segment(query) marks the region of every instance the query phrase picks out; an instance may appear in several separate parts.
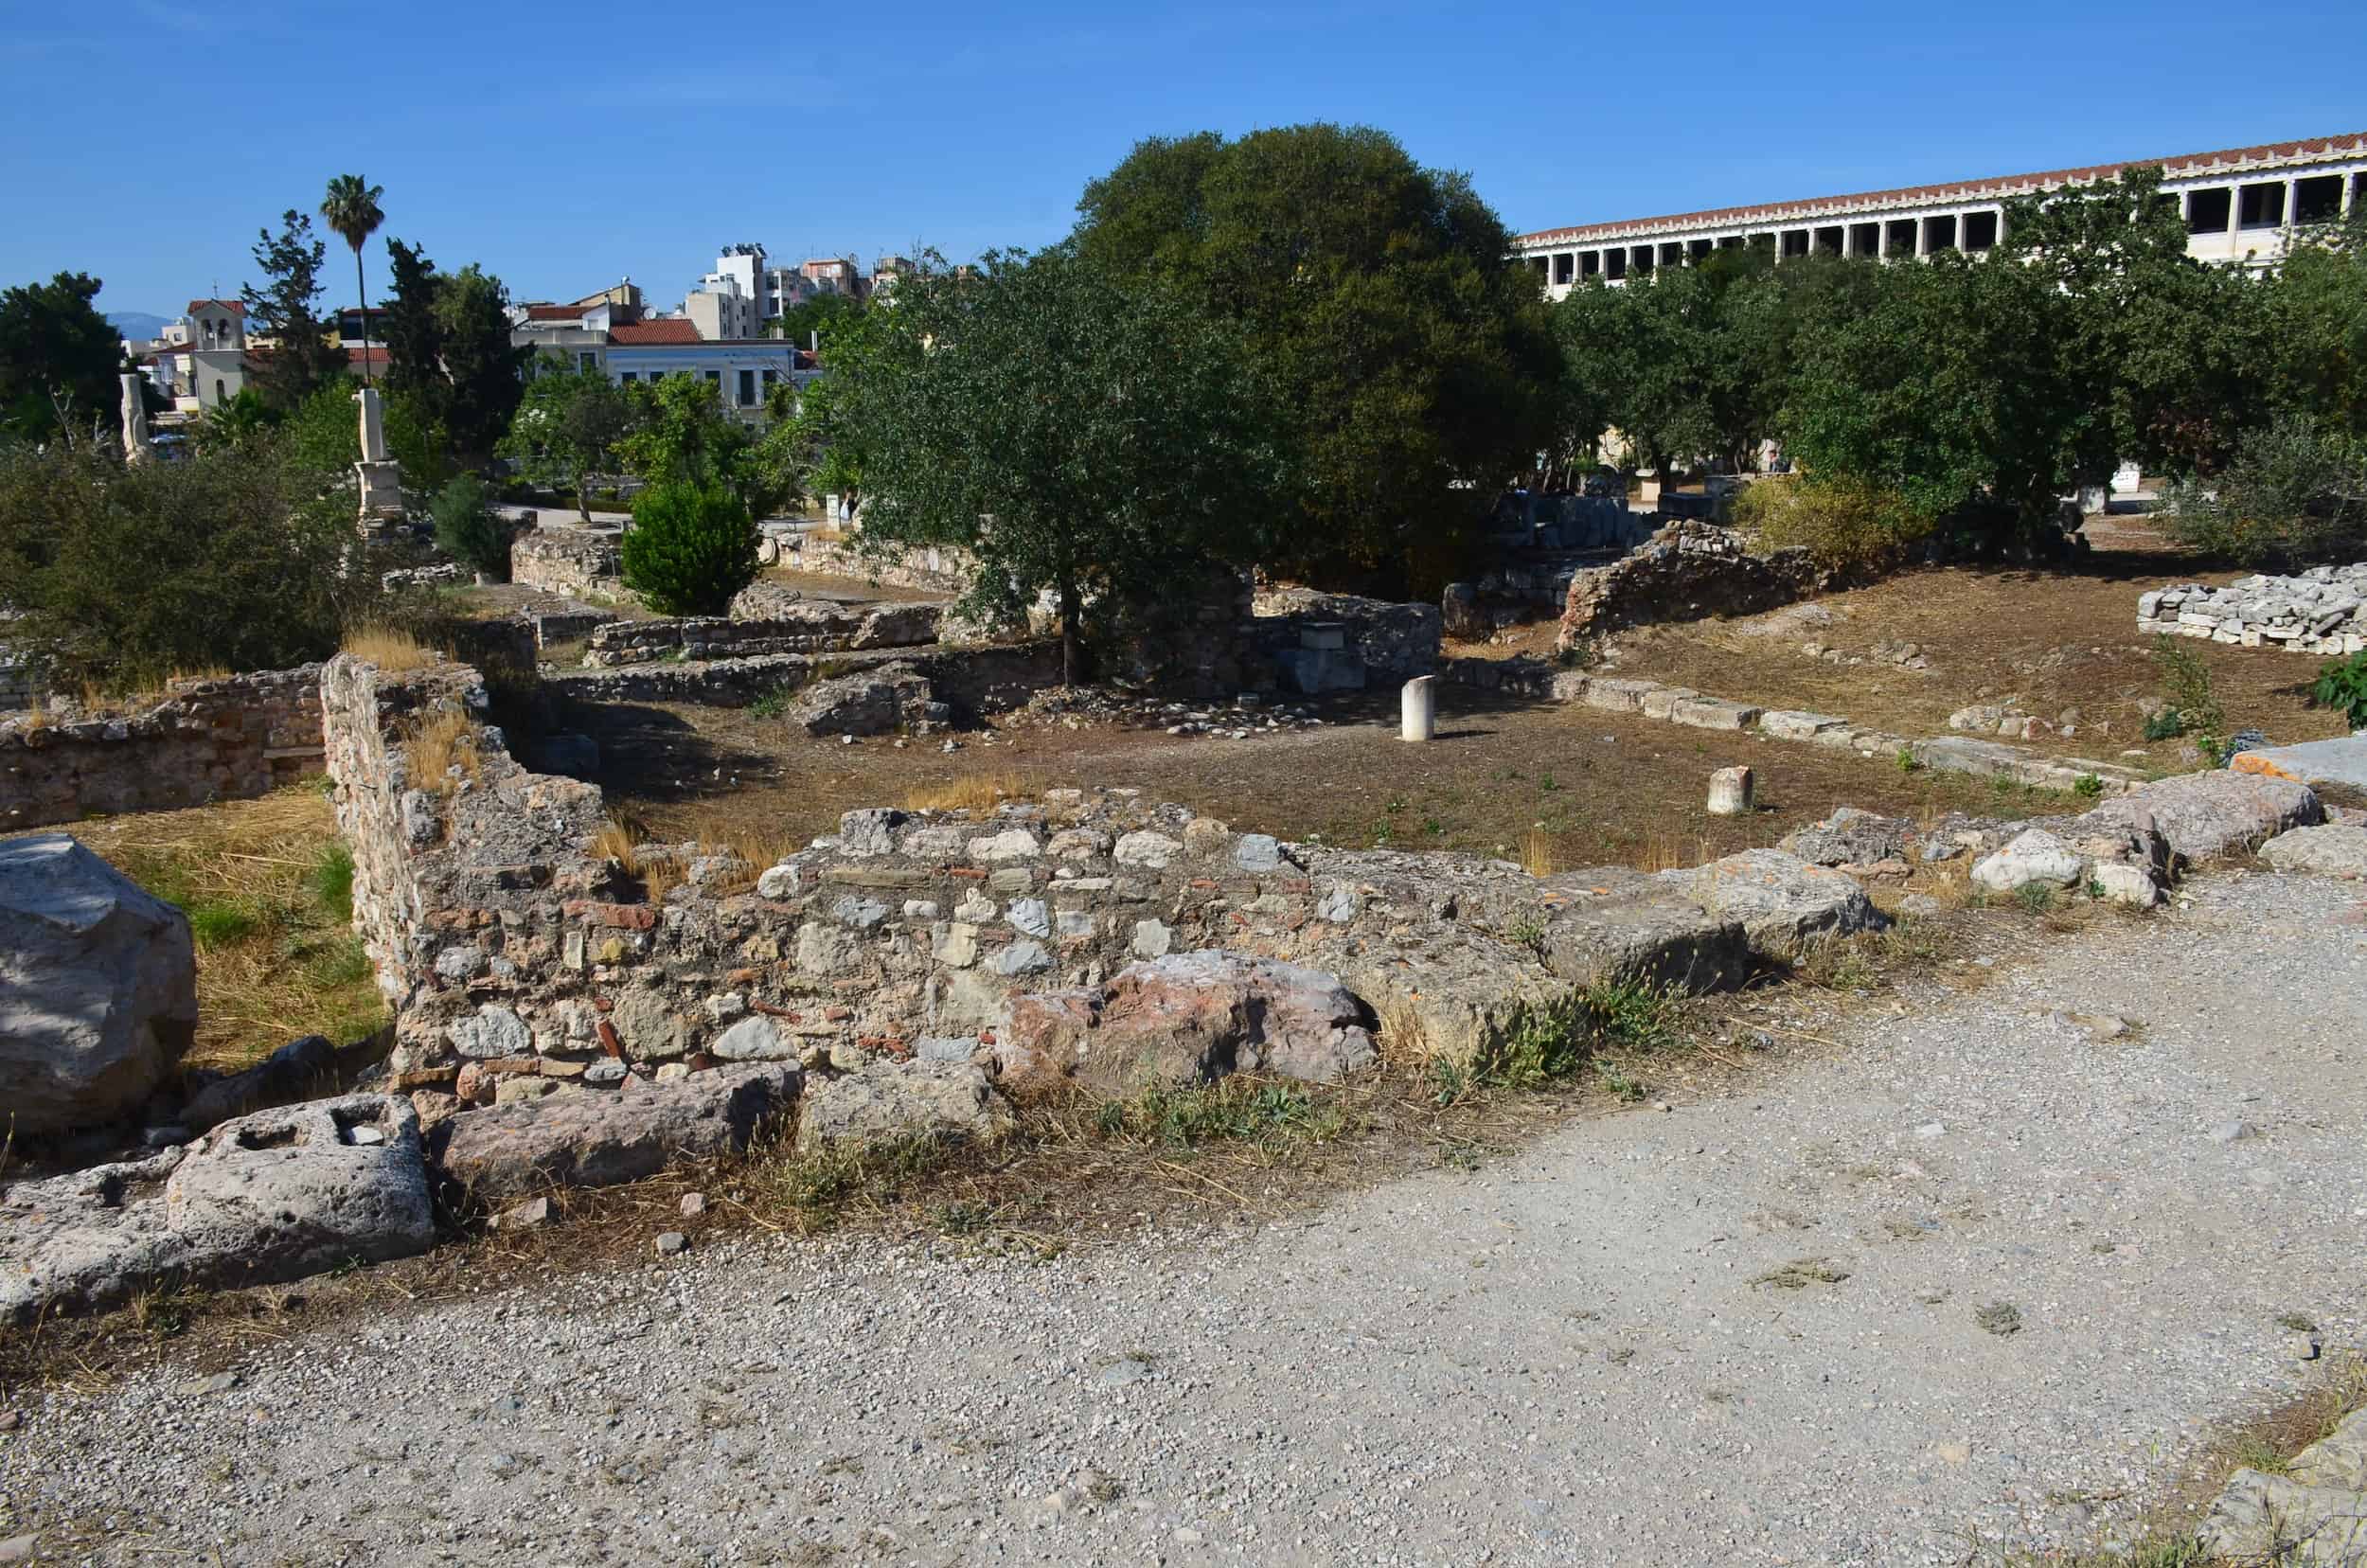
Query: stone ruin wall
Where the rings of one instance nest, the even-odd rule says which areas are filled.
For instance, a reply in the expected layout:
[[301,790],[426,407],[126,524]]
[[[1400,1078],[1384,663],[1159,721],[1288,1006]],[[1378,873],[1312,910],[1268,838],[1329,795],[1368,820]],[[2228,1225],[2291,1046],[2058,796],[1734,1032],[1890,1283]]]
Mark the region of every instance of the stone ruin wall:
[[840,539],[827,539],[807,531],[783,542],[777,562],[786,569],[862,580],[898,588],[956,596],[966,593],[974,573],[974,561],[966,551],[941,546],[916,547],[884,558],[864,554],[853,534]]
[[936,642],[943,611],[931,604],[845,605],[818,602],[785,607],[780,615],[764,618],[715,617],[612,621],[591,632],[584,664],[599,668],[667,658],[709,660],[785,653],[806,653],[914,647]]
[[561,526],[538,528],[518,533],[509,548],[512,582],[575,598],[637,602],[637,597],[621,583],[619,534],[615,531]]
[[177,809],[221,800],[252,798],[324,771],[319,664],[210,680],[173,682],[161,703],[126,716],[62,720],[26,715],[0,721],[0,827],[10,829],[74,821],[95,814]]
[[2204,639],[2246,647],[2280,647],[2292,651],[2342,657],[2367,650],[2367,561],[2340,567],[2320,566],[2291,577],[2251,576],[2216,590],[2198,583],[2180,584],[2140,595],[2137,625],[2141,632]]
[[1609,565],[1575,573],[1569,587],[1557,643],[1566,650],[1594,636],[1636,624],[1667,623],[1754,614],[1809,597],[1840,584],[1832,573],[1818,565],[1806,548],[1789,547],[1763,555],[1752,553],[1737,531],[1702,522],[1679,522],[1661,529],[1636,550]]
[[1632,974],[1700,989],[1733,984],[1807,941],[1879,922],[1856,882],[1769,850],[1657,876],[1607,867],[1536,880],[1509,862],[1281,844],[1125,791],[1063,791],[988,813],[855,811],[832,834],[768,867],[691,846],[642,851],[679,878],[658,899],[596,846],[604,807],[595,786],[529,773],[507,756],[498,731],[479,729],[474,777],[441,781],[413,777],[403,737],[423,713],[478,714],[484,695],[464,666],[391,676],[346,657],[327,670],[325,710],[339,820],[354,849],[356,916],[397,1013],[394,1084],[476,1103],[602,1089],[737,1063],[797,1060],[810,1071],[853,1071],[875,1057],[973,1060],[1006,1071],[1015,1017],[1058,1013],[1133,962],[1201,950],[1297,963],[1339,977],[1372,1013],[1441,1045],[1462,1046],[1597,977]]

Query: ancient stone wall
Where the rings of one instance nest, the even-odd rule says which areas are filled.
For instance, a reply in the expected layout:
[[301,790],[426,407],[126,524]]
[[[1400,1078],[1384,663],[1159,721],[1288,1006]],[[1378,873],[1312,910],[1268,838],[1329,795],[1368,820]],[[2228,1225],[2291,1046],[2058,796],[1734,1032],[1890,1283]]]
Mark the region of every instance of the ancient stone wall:
[[165,699],[132,714],[83,718],[29,713],[0,721],[0,828],[14,829],[78,820],[91,814],[182,808],[217,800],[251,798],[324,770],[318,665],[217,679],[170,683]]
[[1361,661],[1369,677],[1394,682],[1435,672],[1439,665],[1442,620],[1438,606],[1421,603],[1401,603],[1291,586],[1264,590],[1255,595],[1253,634],[1259,652],[1268,659],[1279,658],[1302,647],[1302,634],[1309,625],[1337,624],[1344,630],[1344,650]]
[[2198,638],[2249,647],[2276,647],[2321,655],[2347,655],[2367,650],[2367,561],[2341,567],[2321,566],[2292,577],[2251,576],[2216,590],[2194,582],[2141,594],[2138,608],[2139,631]]
[[1750,553],[1739,534],[1708,523],[1680,522],[1664,528],[1635,551],[1610,565],[1575,573],[1569,586],[1558,639],[1563,649],[1621,627],[1753,614],[1812,596],[1833,585],[1833,579],[1802,548],[1786,548],[1765,556]]
[[719,617],[613,621],[592,632],[584,662],[592,667],[614,667],[669,657],[706,660],[782,653],[805,653],[911,647],[936,642],[941,608],[929,604],[849,605],[816,601],[783,606],[776,615],[763,619]]
[[1456,1049],[1597,977],[1633,974],[1698,989],[1735,983],[1806,941],[1879,922],[1855,882],[1768,850],[1662,876],[1607,867],[1536,880],[1509,862],[1285,845],[1126,791],[1061,791],[987,813],[854,811],[835,834],[766,867],[693,846],[642,848],[632,870],[602,854],[597,789],[527,772],[507,757],[496,731],[473,731],[473,760],[440,778],[418,777],[418,749],[405,739],[426,718],[475,713],[483,697],[461,667],[392,676],[345,658],[329,667],[325,710],[340,822],[354,844],[356,914],[398,1015],[391,1068],[397,1087],[452,1092],[470,1104],[615,1087],[629,1076],[679,1077],[721,1064],[796,1059],[815,1072],[860,1073],[874,1057],[988,1061],[1023,1013],[1057,1015],[1133,962],[1202,950],[1305,965],[1338,977],[1411,1048]]
[[578,598],[621,602],[635,601],[637,597],[623,585],[620,575],[620,529],[545,526],[517,534],[510,546],[512,582]]
[[820,538],[809,531],[785,542],[778,562],[789,569],[916,590],[955,595],[968,591],[974,569],[974,561],[966,551],[930,545],[877,559],[862,552],[853,537],[834,540]]
[[935,700],[947,704],[952,719],[965,723],[1024,704],[1034,692],[1059,680],[1059,652],[1057,641],[1038,640],[961,648],[942,645],[817,654],[783,653],[704,660],[662,660],[560,672],[544,682],[554,693],[585,702],[655,702],[740,708],[777,694],[793,694],[814,682],[894,664],[910,665],[933,685]]

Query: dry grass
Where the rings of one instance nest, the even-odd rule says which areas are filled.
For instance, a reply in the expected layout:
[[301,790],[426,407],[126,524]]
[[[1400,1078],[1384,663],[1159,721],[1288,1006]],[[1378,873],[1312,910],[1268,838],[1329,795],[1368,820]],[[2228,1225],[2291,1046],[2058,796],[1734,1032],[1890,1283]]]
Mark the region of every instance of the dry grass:
[[243,1068],[300,1034],[320,1033],[342,1044],[368,1036],[385,1022],[373,971],[350,927],[351,863],[339,840],[329,800],[317,787],[301,784],[251,800],[77,823],[74,836],[148,890],[185,910],[195,940],[200,1025],[188,1059],[192,1066]]
[[472,783],[481,776],[482,758],[478,748],[479,727],[464,713],[453,708],[438,708],[416,717],[405,730],[401,747],[411,784],[438,794],[451,792],[454,769]]
[[1527,873],[1535,878],[1548,877],[1569,868],[1562,862],[1558,845],[1551,834],[1533,829],[1523,835],[1521,846],[1521,863]]
[[441,653],[402,630],[382,626],[362,626],[349,631],[343,642],[342,651],[371,664],[384,672],[392,673],[426,668],[444,661]]
[[905,799],[905,808],[914,811],[991,811],[1004,803],[1032,798],[1037,790],[1010,773],[967,775],[945,782],[921,786],[910,791]]
[[614,862],[640,883],[649,901],[658,902],[685,881],[689,858],[721,854],[731,856],[740,866],[735,873],[705,882],[706,891],[721,897],[752,889],[762,873],[803,846],[803,840],[784,830],[748,822],[744,817],[717,813],[712,821],[699,822],[695,811],[682,827],[690,847],[684,854],[681,840],[655,844],[646,823],[632,812],[613,812],[592,841],[592,853]]

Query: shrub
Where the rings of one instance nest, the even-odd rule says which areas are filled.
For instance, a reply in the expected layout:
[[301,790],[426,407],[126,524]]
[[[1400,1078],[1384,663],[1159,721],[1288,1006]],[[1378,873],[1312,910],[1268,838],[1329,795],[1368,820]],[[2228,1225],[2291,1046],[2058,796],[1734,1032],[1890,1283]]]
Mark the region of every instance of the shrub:
[[1931,530],[1931,519],[1916,510],[1899,492],[1850,475],[1822,475],[1755,483],[1743,490],[1734,503],[1735,523],[1753,536],[1761,548],[1806,546],[1820,563],[1832,568],[1870,568],[1894,563]]
[[2367,652],[2359,652],[2345,660],[2330,660],[2323,666],[2309,692],[2314,704],[2341,710],[2353,730],[2367,728]]
[[[2226,718],[2216,697],[2210,667],[2180,639],[2160,633],[2155,637],[2155,657],[2162,678],[2169,716],[2177,722],[2169,735],[2192,734],[2203,740],[2205,750],[2216,752],[2219,739],[2226,733]],[[2153,726],[2149,723],[2147,733],[2151,739]]]
[[40,659],[52,685],[70,689],[88,682],[117,689],[160,683],[176,669],[285,668],[329,655],[347,626],[381,616],[386,600],[376,569],[357,569],[351,493],[324,492],[289,466],[275,434],[258,430],[246,443],[201,447],[187,461],[126,466],[113,452],[63,446],[0,452],[0,612],[15,612],[7,641]]
[[492,512],[489,493],[483,480],[472,472],[462,472],[447,483],[435,496],[430,505],[437,545],[454,559],[492,581],[505,582],[510,579],[510,534],[507,524]]
[[2367,449],[2340,435],[2324,433],[2302,416],[2287,416],[2241,437],[2233,459],[2209,484],[2192,480],[2172,487],[2161,516],[2165,528],[2182,543],[2251,565],[2266,561],[2349,557],[2367,542]]
[[753,580],[757,571],[758,530],[747,508],[725,488],[683,483],[650,487],[634,499],[632,524],[620,545],[623,582],[642,595],[652,609],[665,615],[714,615],[725,614],[733,598]]

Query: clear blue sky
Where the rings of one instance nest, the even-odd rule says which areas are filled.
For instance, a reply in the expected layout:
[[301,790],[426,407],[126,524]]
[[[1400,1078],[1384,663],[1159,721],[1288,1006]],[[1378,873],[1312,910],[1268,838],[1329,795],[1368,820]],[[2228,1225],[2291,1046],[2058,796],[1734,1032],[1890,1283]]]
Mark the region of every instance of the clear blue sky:
[[[1067,232],[1079,188],[1144,135],[1335,119],[1388,129],[1424,164],[1465,170],[1514,230],[2367,130],[2367,5],[2109,2],[1792,7],[1741,4],[1182,8],[822,5],[618,7],[542,0],[0,0],[0,168],[8,170],[0,284],[81,268],[103,277],[102,310],[174,312],[189,298],[251,278],[254,234],[288,205],[314,208],[328,176],[352,170],[385,187],[386,233],[420,241],[440,266],[481,261],[523,298],[575,296],[629,275],[670,306],[728,241],[761,241],[776,258],[934,246],[957,258],[994,244],[1042,244]],[[350,295],[349,259],[336,247],[333,295]],[[384,279],[383,248],[371,246],[372,294]]]

